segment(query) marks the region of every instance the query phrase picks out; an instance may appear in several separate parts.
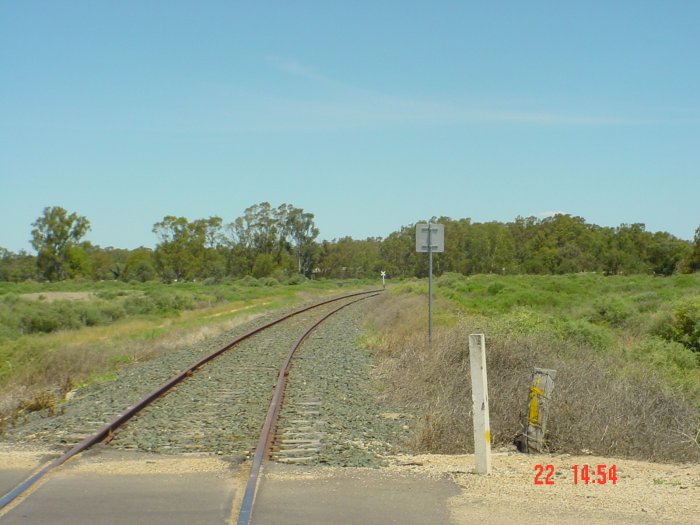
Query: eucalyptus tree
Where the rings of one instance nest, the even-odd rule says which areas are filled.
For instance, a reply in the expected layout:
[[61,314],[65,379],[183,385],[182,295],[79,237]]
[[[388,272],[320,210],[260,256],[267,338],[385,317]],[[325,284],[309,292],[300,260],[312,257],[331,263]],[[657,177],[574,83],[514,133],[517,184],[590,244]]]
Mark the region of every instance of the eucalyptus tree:
[[150,249],[145,247],[141,247],[131,251],[128,256],[121,274],[121,278],[126,281],[133,280],[143,282],[149,281],[156,278],[156,269],[154,265],[154,252]]
[[378,275],[383,268],[380,262],[379,255],[381,244],[381,238],[368,238],[364,240],[355,240],[347,236],[333,241],[323,241],[319,247],[319,266],[324,276],[329,277],[369,277],[373,275]]
[[694,241],[682,264],[682,270],[687,273],[691,273],[700,271],[700,225],[695,231]]
[[0,281],[21,282],[30,279],[37,279],[37,270],[36,257],[27,253],[23,250],[16,254],[0,246]]
[[193,234],[194,246],[197,253],[198,267],[196,273],[201,277],[222,277],[225,271],[225,262],[227,249],[225,235],[224,237],[222,226],[223,220],[219,217],[213,216],[206,219],[199,219],[190,224]]
[[218,217],[213,217],[191,221],[184,217],[167,216],[153,226],[153,231],[158,237],[160,241],[156,248],[154,256],[156,267],[164,280],[185,280],[219,275],[223,270],[223,257],[218,254],[217,250],[222,243],[221,226],[222,220]]
[[319,234],[319,229],[315,226],[314,219],[314,214],[305,212],[303,209],[294,207],[290,205],[282,205],[286,206],[282,219],[282,226],[285,236],[289,236],[291,243],[294,247],[297,263],[298,272],[308,275],[313,271],[313,265],[317,259],[318,250],[315,241]]
[[70,214],[61,206],[45,207],[42,215],[33,224],[31,243],[37,253],[37,266],[41,274],[49,280],[61,280],[69,276],[68,271],[72,263],[73,270],[82,261],[85,255],[79,245],[80,241],[90,229],[90,224],[87,218],[78,215],[74,212]]
[[157,235],[160,241],[157,245],[154,256],[157,269],[164,281],[174,280],[179,281],[191,277],[193,273],[194,257],[192,246],[192,237],[189,222],[185,217],[165,216],[163,220],[155,224],[152,231]]
[[425,268],[420,265],[420,260],[426,259],[425,257],[417,258],[415,250],[415,225],[403,226],[399,231],[393,232],[382,241],[379,252],[380,264],[390,277],[407,277],[412,276],[427,275],[427,263],[424,264]]
[[[290,270],[295,266],[300,273],[310,273],[317,258],[318,249],[315,240],[319,233],[314,223],[314,215],[290,204],[282,204],[274,209],[269,202],[263,202],[246,208],[243,215],[235,219],[227,228],[231,236],[230,243],[229,267],[251,273],[256,265],[255,273],[268,273],[274,270]],[[291,260],[291,256],[296,260],[294,264]],[[274,269],[269,269],[271,261]]]

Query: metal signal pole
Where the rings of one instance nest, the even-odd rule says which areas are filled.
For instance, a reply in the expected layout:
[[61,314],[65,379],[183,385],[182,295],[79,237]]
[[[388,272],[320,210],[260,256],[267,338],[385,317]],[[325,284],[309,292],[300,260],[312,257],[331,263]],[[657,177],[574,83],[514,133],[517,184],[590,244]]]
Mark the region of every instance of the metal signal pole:
[[433,252],[444,252],[444,225],[435,223],[436,219],[434,216],[427,223],[420,223],[416,224],[416,251],[420,253],[427,252],[429,257],[429,272],[428,293],[429,297],[428,312],[428,334],[429,344],[432,343],[432,256]]

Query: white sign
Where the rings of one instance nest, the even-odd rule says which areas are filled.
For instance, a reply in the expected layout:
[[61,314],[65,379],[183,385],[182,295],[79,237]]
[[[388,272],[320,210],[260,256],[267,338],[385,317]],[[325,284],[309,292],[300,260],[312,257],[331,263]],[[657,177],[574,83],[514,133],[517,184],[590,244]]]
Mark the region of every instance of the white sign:
[[430,226],[426,223],[420,223],[416,225],[416,252],[428,252],[428,238],[430,235],[431,252],[444,252],[444,224],[439,224],[431,223]]

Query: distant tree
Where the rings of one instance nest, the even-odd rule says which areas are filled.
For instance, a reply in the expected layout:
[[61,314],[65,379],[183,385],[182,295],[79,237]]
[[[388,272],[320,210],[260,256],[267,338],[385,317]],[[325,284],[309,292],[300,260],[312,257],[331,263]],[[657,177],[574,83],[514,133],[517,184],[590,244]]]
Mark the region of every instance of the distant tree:
[[0,247],[0,281],[19,282],[37,278],[37,270],[36,257],[23,251],[16,254],[4,248]]
[[152,249],[141,247],[130,252],[127,258],[120,278],[125,281],[136,281],[145,282],[155,279],[157,274],[154,264],[154,257]]
[[196,271],[197,276],[205,278],[219,278],[224,275],[226,266],[226,253],[225,246],[226,240],[222,230],[222,218],[214,216],[207,219],[201,219],[194,221],[191,225],[193,236],[198,254],[197,261],[198,263]]
[[67,259],[65,267],[66,274],[69,279],[83,278],[92,279],[93,268],[92,261],[88,253],[87,246],[90,243],[83,243],[76,245],[71,245],[67,250]]
[[86,250],[90,258],[90,265],[92,272],[92,278],[97,281],[102,280],[108,280],[118,278],[118,274],[116,278],[112,270],[114,266],[114,262],[109,253],[98,246],[88,245]]
[[[260,273],[260,261],[269,261],[266,257],[258,261],[259,255],[271,255],[274,266],[272,273],[286,274],[296,271],[309,275],[318,259],[318,247],[315,240],[319,232],[314,223],[314,215],[292,205],[283,204],[274,209],[267,201],[246,208],[242,216],[237,218],[226,227],[230,235],[225,243],[227,250],[221,250],[226,259],[226,271],[233,275]],[[252,271],[257,262],[258,270]]]
[[700,271],[700,227],[699,225],[695,232],[694,241],[691,248],[682,263],[682,270],[686,273],[691,273]]
[[323,242],[318,249],[319,265],[324,276],[331,277],[369,277],[373,275],[378,275],[381,268],[381,263],[379,259],[379,252],[382,240],[378,238],[369,238],[365,240],[355,240],[350,237],[344,237],[337,240]]
[[533,270],[530,266],[536,248],[535,241],[538,231],[538,219],[534,217],[519,217],[507,225],[511,233],[515,247],[515,265],[519,272],[529,272]]
[[[415,251],[415,225],[403,226],[399,231],[393,232],[386,238],[382,242],[380,249],[380,263],[389,276],[394,277],[407,277],[416,275],[427,275],[427,270],[420,266]],[[427,262],[424,266],[427,268]]]
[[0,246],[0,281],[14,281],[12,273],[12,261],[15,255],[10,251]]
[[81,246],[87,254],[89,261],[86,267],[90,269],[90,274],[84,273],[85,277],[90,277],[94,280],[109,280],[120,279],[124,265],[129,254],[129,250],[110,247],[103,248],[84,241]]
[[243,216],[237,218],[227,226],[230,237],[228,241],[229,248],[226,259],[226,272],[231,275],[251,275],[257,256],[263,254],[271,255],[276,254],[278,262],[280,258],[280,249],[279,245],[280,235],[277,213],[267,201],[249,207],[245,209]]
[[167,216],[153,226],[153,232],[160,238],[160,243],[156,246],[155,255],[156,266],[164,281],[191,279],[194,275],[196,252],[196,247],[193,247],[193,233],[188,220],[184,217]]
[[681,240],[666,232],[657,232],[651,235],[650,244],[647,252],[649,264],[653,273],[657,275],[671,275],[677,272],[680,268],[683,261],[691,251],[690,244],[686,241]]
[[223,242],[223,237],[221,231],[222,220],[218,217],[211,217],[207,219],[201,219],[190,222],[184,217],[167,216],[153,226],[153,232],[160,238],[160,243],[156,246],[155,255],[156,267],[164,281],[174,280],[187,280],[196,278],[217,277],[223,273],[225,265],[225,257],[218,251]]
[[314,223],[314,214],[310,213],[306,213],[303,209],[287,205],[287,207],[283,216],[282,230],[286,236],[290,238],[296,254],[298,272],[308,276],[312,272],[315,259],[314,255],[318,252],[315,248],[315,240],[319,234],[319,230]]
[[229,226],[234,235],[235,242],[250,250],[256,254],[264,253],[273,254],[275,247],[279,240],[279,235],[278,231],[279,225],[278,220],[276,219],[274,210],[268,202],[264,202],[249,207],[244,211],[244,215],[234,220],[234,222]]
[[69,214],[63,207],[45,207],[42,215],[31,225],[33,226],[31,244],[37,251],[37,265],[40,272],[44,277],[52,281],[64,279],[68,276],[68,268],[73,275],[79,269],[82,258],[78,245],[80,240],[90,229],[90,224],[87,218],[79,216],[75,213]]
[[274,271],[276,267],[274,259],[272,254],[266,253],[261,253],[256,256],[253,266],[252,271],[252,275],[257,278],[266,277],[270,276]]

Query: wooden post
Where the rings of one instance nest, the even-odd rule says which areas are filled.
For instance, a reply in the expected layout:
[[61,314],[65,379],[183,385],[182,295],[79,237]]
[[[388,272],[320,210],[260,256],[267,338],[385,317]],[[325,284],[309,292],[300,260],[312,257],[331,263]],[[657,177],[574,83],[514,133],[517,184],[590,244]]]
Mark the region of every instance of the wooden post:
[[471,370],[473,413],[473,424],[476,472],[480,474],[491,474],[491,438],[489,416],[485,347],[484,334],[471,334],[469,338],[469,350]]
[[532,386],[530,387],[527,416],[527,423],[519,447],[522,452],[533,453],[540,453],[545,451],[545,435],[551,396],[554,386],[554,381],[556,377],[556,370],[535,368],[532,374]]

